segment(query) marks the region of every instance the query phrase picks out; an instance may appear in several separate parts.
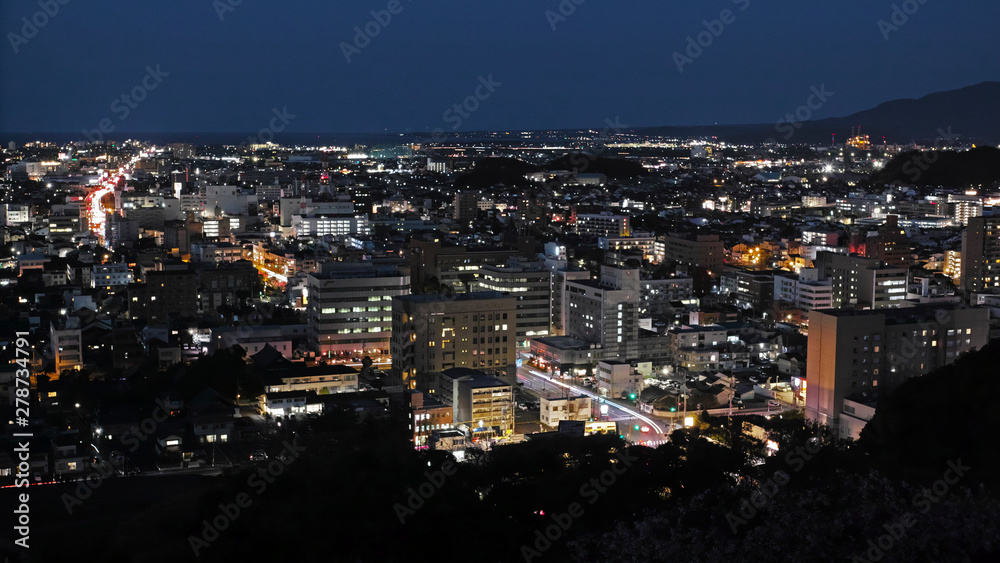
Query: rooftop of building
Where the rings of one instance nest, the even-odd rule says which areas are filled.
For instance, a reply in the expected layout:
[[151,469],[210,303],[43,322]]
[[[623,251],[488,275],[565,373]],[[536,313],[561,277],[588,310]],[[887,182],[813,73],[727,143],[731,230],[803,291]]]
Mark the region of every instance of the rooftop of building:
[[396,296],[392,298],[414,303],[427,303],[437,301],[470,301],[500,299],[514,299],[511,295],[496,291],[484,291],[482,292],[458,293],[451,296],[446,296],[439,294],[415,294]]
[[590,344],[582,340],[568,336],[550,336],[546,337],[536,338],[532,340],[549,347],[561,350],[586,349],[590,347]]
[[904,308],[890,309],[863,310],[859,309],[822,309],[814,312],[839,318],[858,317],[867,317],[880,315],[885,317],[887,323],[901,323],[918,322],[935,319],[940,311],[952,311],[976,308],[957,303],[936,303],[934,304],[922,304]]

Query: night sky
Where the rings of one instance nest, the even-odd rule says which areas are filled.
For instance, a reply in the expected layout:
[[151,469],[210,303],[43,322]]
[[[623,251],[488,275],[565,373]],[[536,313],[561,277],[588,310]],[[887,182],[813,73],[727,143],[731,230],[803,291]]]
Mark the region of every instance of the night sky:
[[[740,0],[656,1],[564,0],[562,17],[559,0],[510,0],[501,2],[401,0],[387,25],[369,24],[378,33],[346,60],[342,43],[355,43],[355,26],[362,28],[396,0],[335,1],[305,0],[172,0],[168,2],[43,0],[59,7],[55,16],[42,16],[38,0],[1,0],[0,5],[0,132],[78,132],[108,119],[118,132],[246,132],[269,126],[276,109],[288,111],[286,132],[347,132],[575,128],[604,128],[609,117],[631,126],[769,123],[806,102],[814,85],[834,94],[813,117],[845,116],[892,99],[916,97],[1000,78],[1000,60],[996,58],[1000,4],[994,0],[911,0],[895,3],[914,12],[898,29],[879,29],[879,19],[892,23],[893,2],[887,0],[789,1]],[[706,46],[679,71],[675,57],[702,31]],[[481,97],[466,116],[445,112],[478,91]],[[703,20],[714,20],[731,9],[718,37],[708,35]],[[127,105],[119,99],[135,89],[144,100]],[[45,24],[23,34],[24,18]],[[146,78],[158,66],[164,75]],[[491,75],[495,86],[480,87]]]

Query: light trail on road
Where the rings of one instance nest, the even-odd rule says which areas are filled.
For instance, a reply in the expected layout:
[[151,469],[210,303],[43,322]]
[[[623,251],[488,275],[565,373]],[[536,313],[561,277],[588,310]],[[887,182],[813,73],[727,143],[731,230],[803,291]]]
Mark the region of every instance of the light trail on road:
[[[623,406],[611,401],[607,401],[603,403],[609,405],[609,408],[614,408],[631,415],[645,422],[659,434],[665,435],[664,431],[661,427],[659,423],[646,416],[641,413]],[[527,372],[543,379],[549,382],[566,388],[574,392],[590,397],[590,398],[599,400],[602,398],[592,392],[563,383],[535,370],[530,369],[526,369]]]

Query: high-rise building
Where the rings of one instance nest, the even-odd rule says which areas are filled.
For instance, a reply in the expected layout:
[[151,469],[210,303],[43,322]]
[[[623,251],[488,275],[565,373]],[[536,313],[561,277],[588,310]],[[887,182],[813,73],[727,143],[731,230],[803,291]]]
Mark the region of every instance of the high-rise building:
[[809,321],[806,385],[806,414],[810,418],[839,430],[844,399],[853,397],[865,403],[883,397],[909,378],[925,374],[955,361],[959,355],[986,345],[989,340],[989,309],[950,305],[921,306],[911,308],[876,311],[863,311],[852,309],[836,309],[811,311]]
[[725,251],[723,243],[718,235],[706,235],[671,233],[658,240],[654,247],[654,253],[658,255],[662,254],[662,258],[658,257],[660,261],[667,263],[674,262],[689,269],[703,267],[709,270],[718,269],[724,263]]
[[868,238],[865,242],[865,256],[882,261],[889,267],[907,268],[912,265],[911,249],[905,231],[898,226],[898,217],[892,214],[886,218],[885,223],[879,228],[876,236]]
[[464,246],[443,246],[440,240],[425,241],[414,238],[410,243],[410,261],[412,282],[416,288],[433,279],[442,285],[456,291],[467,291],[479,270],[484,265],[504,266],[509,259],[518,255],[517,250],[495,249],[471,250]]
[[951,210],[951,214],[954,225],[967,226],[970,218],[982,216],[984,204],[982,196],[965,194],[949,194],[947,201]]
[[740,268],[725,267],[719,281],[721,293],[728,295],[733,299],[733,303],[738,307],[746,309],[770,309],[773,300],[774,290],[774,278],[777,271],[757,271]]
[[602,265],[601,280],[579,279],[565,281],[564,322],[566,335],[603,348],[605,357],[618,357],[633,358],[639,354],[639,312],[641,305],[641,297],[639,269],[618,267]]
[[170,318],[194,318],[198,310],[198,275],[188,267],[181,269],[149,271],[145,273],[146,284],[130,284],[128,288],[128,301],[129,314],[132,319],[145,318],[152,325],[162,325],[167,323]]
[[473,285],[476,291],[496,291],[512,295],[517,301],[517,345],[526,348],[528,339],[549,335],[551,327],[551,281],[552,273],[539,262],[514,263],[510,266],[484,266],[480,268],[478,278]]
[[955,285],[961,287],[961,274],[962,268],[961,264],[962,260],[960,251],[948,250],[945,255],[945,259],[942,272],[947,276],[951,278]]
[[616,215],[606,212],[598,214],[579,214],[576,218],[576,230],[578,234],[585,236],[610,237],[627,237],[631,236],[630,217],[625,215]]
[[961,288],[968,292],[1000,293],[1000,216],[987,217],[981,216],[968,219],[968,228],[963,232],[961,256]]
[[877,309],[901,307],[906,297],[906,286],[908,279],[908,268],[890,267],[878,259],[820,251],[814,261],[815,266],[821,273],[820,280],[831,280],[833,308],[845,308],[849,307]]
[[419,384],[427,385],[430,375],[453,368],[471,368],[480,370],[490,375],[513,381],[517,339],[516,298],[499,292],[472,292],[447,296],[435,294],[395,296],[392,300],[391,369],[390,374],[394,383],[403,385],[410,390]]
[[370,263],[351,264],[334,262],[323,265],[321,272],[308,274],[306,303],[308,319],[310,345],[320,355],[342,359],[363,356],[386,356],[389,352],[393,298],[410,293],[410,278],[393,266],[377,266]]
[[453,218],[456,222],[465,223],[476,220],[478,213],[478,202],[480,198],[480,193],[469,191],[460,191],[456,193],[454,200],[454,207]]

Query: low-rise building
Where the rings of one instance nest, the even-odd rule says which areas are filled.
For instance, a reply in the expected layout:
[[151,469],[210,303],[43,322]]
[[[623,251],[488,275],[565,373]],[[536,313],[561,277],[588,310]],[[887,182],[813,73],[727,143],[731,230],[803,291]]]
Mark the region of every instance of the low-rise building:
[[540,398],[540,423],[550,426],[558,426],[561,421],[589,421],[592,416],[591,398],[583,395],[559,398]]
[[608,397],[627,397],[632,394],[638,395],[642,391],[643,383],[643,377],[633,369],[631,362],[617,359],[607,359],[598,362],[596,372],[596,382],[600,395]]

